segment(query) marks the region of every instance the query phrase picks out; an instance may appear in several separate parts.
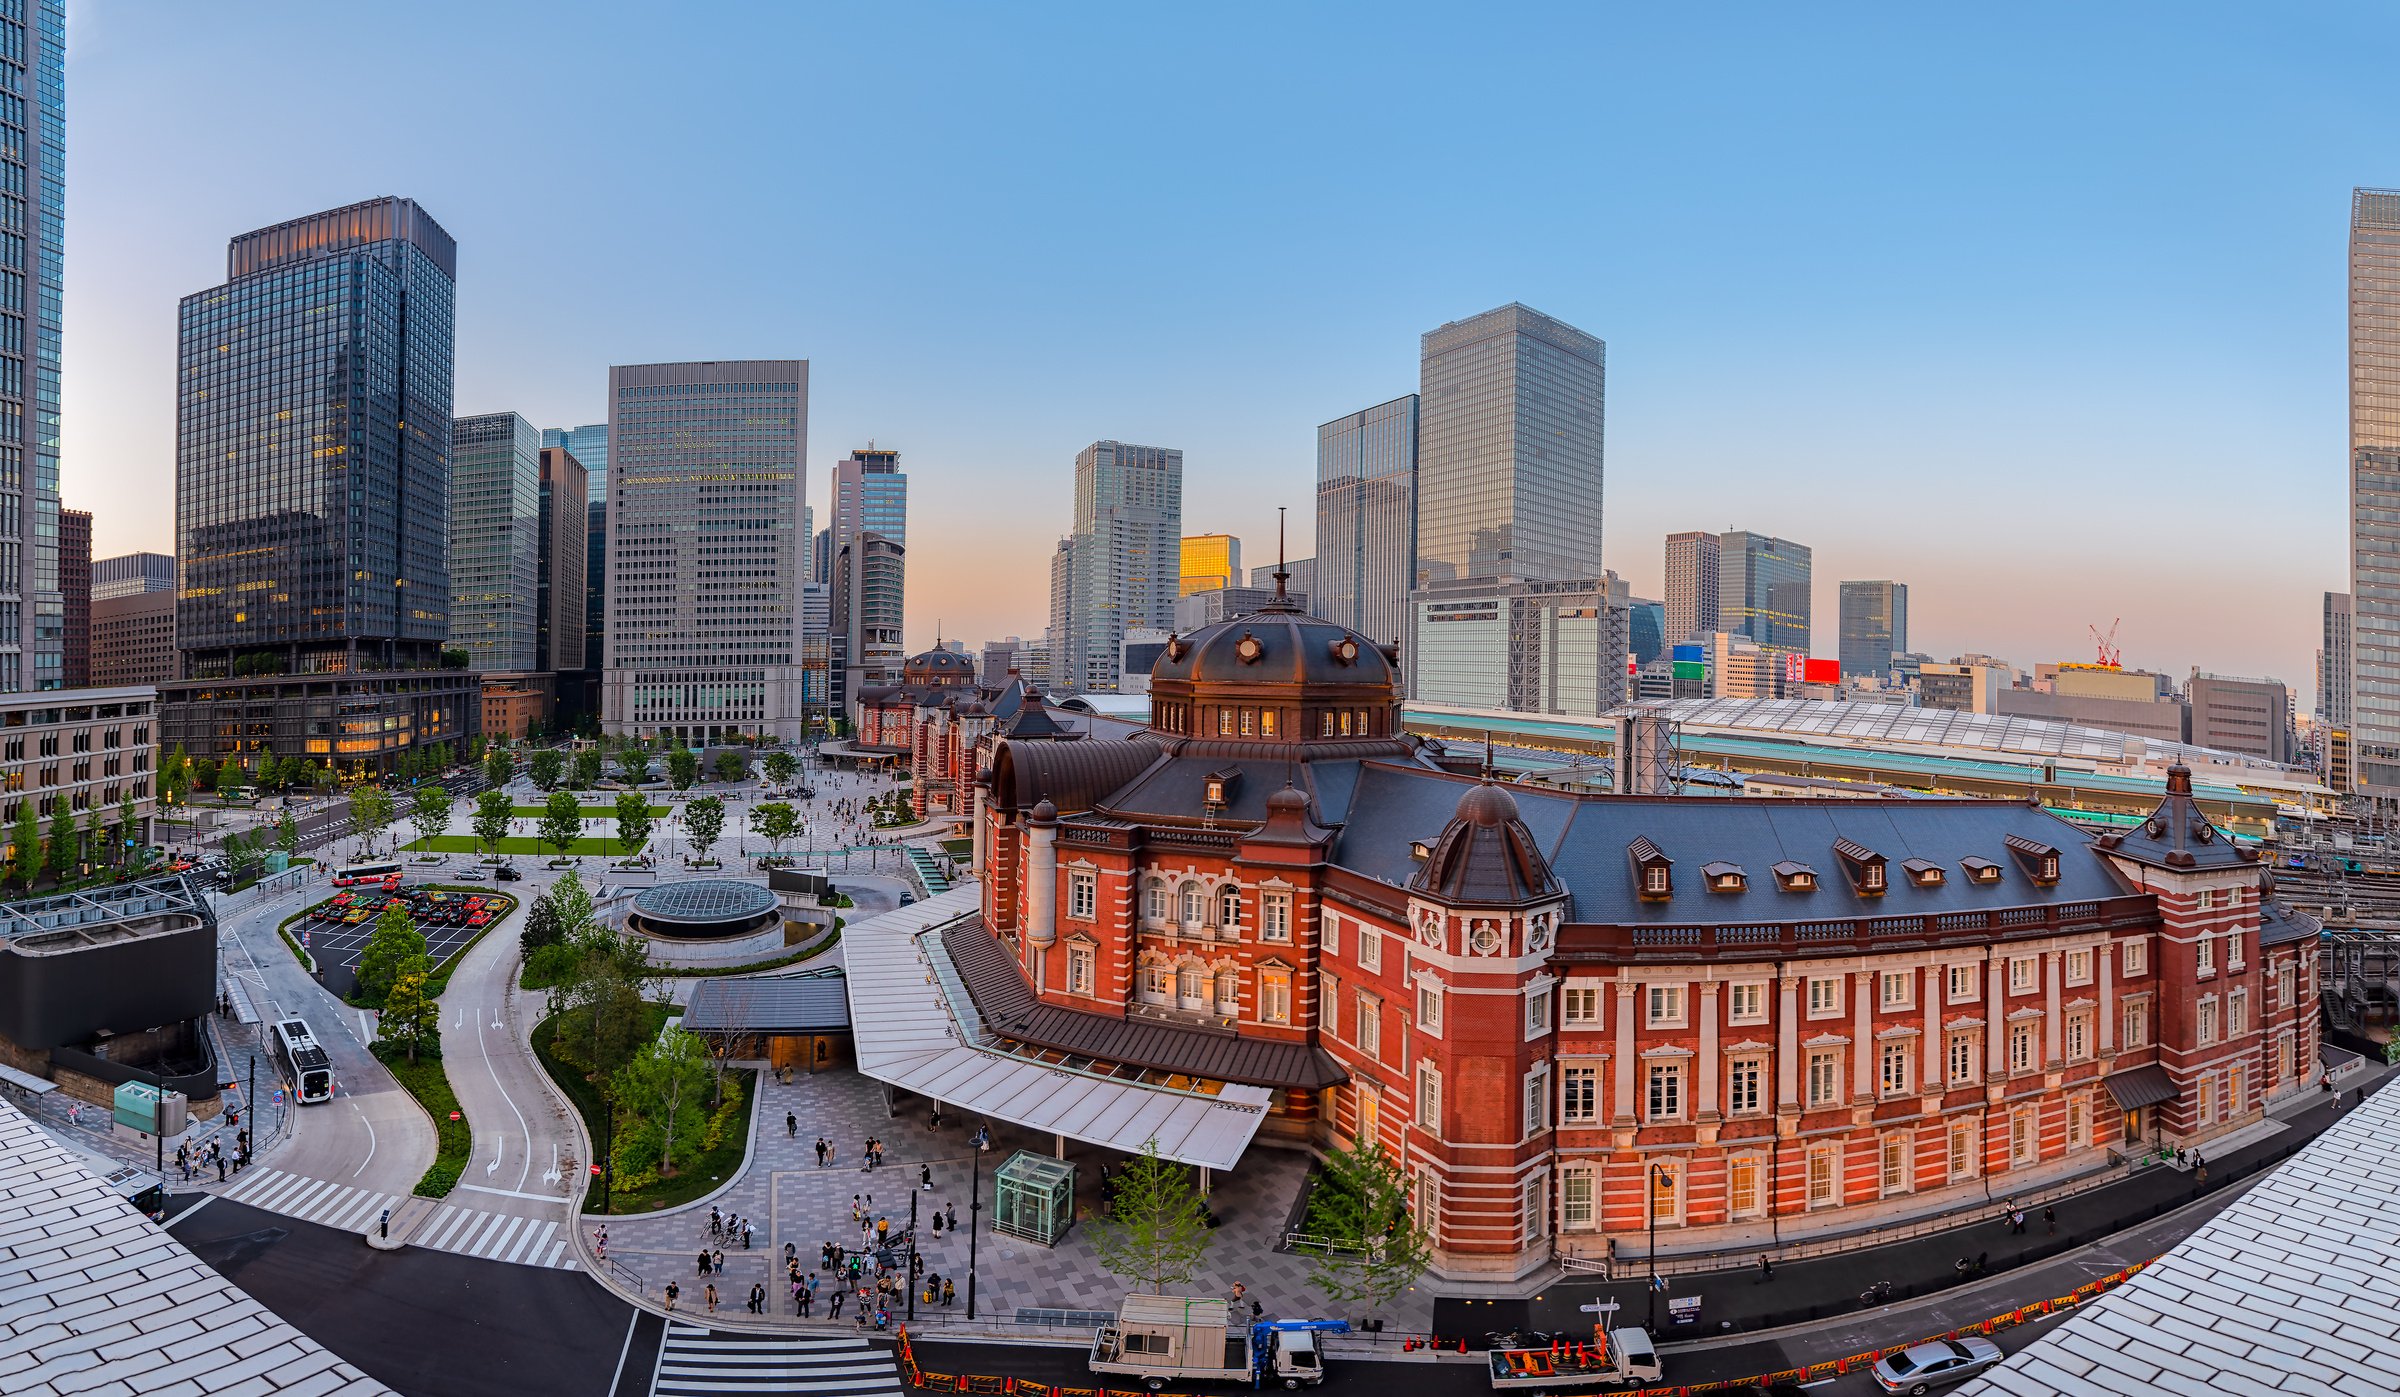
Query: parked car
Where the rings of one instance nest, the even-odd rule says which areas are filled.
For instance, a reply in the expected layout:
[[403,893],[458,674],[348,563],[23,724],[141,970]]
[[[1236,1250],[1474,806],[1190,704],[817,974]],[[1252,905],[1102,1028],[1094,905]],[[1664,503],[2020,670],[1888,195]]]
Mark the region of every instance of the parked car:
[[499,881],[520,881],[523,877],[523,873],[510,865],[501,865],[493,870],[495,878]]
[[463,881],[484,881],[487,877],[486,871],[481,868],[468,868],[458,872],[455,876]]
[[1997,1346],[1986,1339],[1971,1337],[1955,1340],[1940,1340],[1916,1345],[1877,1361],[1872,1370],[1872,1376],[1882,1391],[1914,1397],[1931,1392],[1934,1388],[1958,1383],[2001,1364],[2005,1356]]

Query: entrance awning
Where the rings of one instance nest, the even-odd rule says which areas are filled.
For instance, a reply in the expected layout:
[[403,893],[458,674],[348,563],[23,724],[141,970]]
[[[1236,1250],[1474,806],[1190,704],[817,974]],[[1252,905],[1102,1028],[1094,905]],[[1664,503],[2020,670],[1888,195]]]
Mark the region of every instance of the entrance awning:
[[2174,1100],[2179,1094],[2163,1066],[2151,1064],[2116,1073],[2105,1078],[2103,1083],[2122,1110],[2130,1111]]
[[796,976],[707,978],[697,982],[690,995],[681,1026],[691,1032],[793,1035],[847,1031],[852,1024],[843,978],[837,973]]

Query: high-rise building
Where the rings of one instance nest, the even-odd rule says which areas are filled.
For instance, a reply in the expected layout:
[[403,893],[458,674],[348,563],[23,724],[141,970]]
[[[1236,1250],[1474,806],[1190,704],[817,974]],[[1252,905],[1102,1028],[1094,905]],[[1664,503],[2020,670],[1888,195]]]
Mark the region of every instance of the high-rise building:
[[1593,582],[1603,574],[1602,537],[1604,346],[1601,340],[1517,303],[1432,330],[1423,336],[1417,459],[1415,563],[1418,586],[1446,579],[1508,577],[1530,582]]
[[[1305,593],[1314,598],[1317,584],[1316,561],[1313,557],[1291,558],[1279,565],[1286,575],[1287,590],[1293,594]],[[1278,563],[1253,565],[1249,570],[1249,587],[1271,592],[1275,588]]]
[[1066,655],[1069,637],[1074,633],[1075,537],[1071,534],[1060,538],[1051,559],[1049,623],[1043,638],[1041,683],[1064,693],[1075,692]]
[[59,514],[57,571],[62,602],[62,684],[69,689],[92,686],[92,515],[86,511],[62,509]]
[[2222,676],[2195,671],[2187,684],[2191,743],[2284,764],[2295,759],[2289,690],[2277,679]]
[[540,452],[535,669],[550,672],[582,672],[585,653],[587,525],[589,498],[586,470],[568,447],[546,446]]
[[452,425],[449,521],[450,644],[469,653],[468,668],[483,672],[524,672],[554,667],[537,664],[540,624],[542,480],[541,435],[529,420],[513,411],[456,418]]
[[[1187,635],[1205,626],[1257,612],[1268,607],[1279,595],[1271,586],[1267,588],[1243,587],[1218,588],[1184,594],[1176,600],[1174,632]],[[1312,599],[1305,593],[1287,587],[1281,595],[1294,606],[1313,615]]]
[[92,566],[92,595],[95,601],[159,591],[172,591],[175,587],[175,559],[169,555],[149,552],[138,552],[95,561]]
[[1665,603],[1652,600],[1632,599],[1629,604],[1628,641],[1630,650],[1637,664],[1649,664],[1668,656]]
[[870,445],[834,465],[829,542],[833,567],[839,572],[842,553],[873,533],[888,547],[865,551],[847,586],[838,575],[831,589],[831,631],[842,638],[843,665],[831,674],[833,709],[850,715],[859,686],[897,683],[905,648],[902,636],[905,609],[904,580],[908,479],[898,468],[899,452]]
[[1475,579],[1437,582],[1419,591],[1414,600],[1415,632],[1405,649],[1410,661],[1406,673],[1411,699],[1425,704],[1526,713],[1597,716],[1627,701],[1625,661],[1629,646],[1629,606],[1611,594],[1614,577],[1587,584]]
[[1689,531],[1667,535],[1665,561],[1665,623],[1668,644],[1680,644],[1721,630],[1721,545],[1717,534],[1704,531]]
[[112,687],[140,684],[159,685],[176,677],[174,630],[176,599],[171,589],[98,598],[92,602],[92,687]]
[[812,727],[821,725],[829,715],[832,689],[831,586],[829,582],[810,580],[802,585],[802,700],[805,718]]
[[1907,585],[1886,580],[1871,581],[1844,581],[1839,584],[1839,664],[1843,679],[1890,676],[1893,656],[1909,650]]
[[1767,535],[1733,530],[1720,536],[1720,622],[1723,630],[1748,636],[1765,650],[1806,654],[1810,651],[1812,554],[1808,547]]
[[1415,581],[1415,507],[1419,428],[1419,395],[1410,394],[1321,425],[1318,430],[1315,571],[1308,587],[1316,615],[1362,633],[1382,644],[1398,643],[1408,628],[1408,595]]
[[2349,250],[2349,357],[2351,592],[2353,607],[2351,726],[2355,778],[2359,791],[2379,797],[2400,797],[2400,190],[2360,189],[2353,192]]
[[1240,538],[1229,534],[1213,533],[1185,536],[1180,540],[1178,596],[1238,586],[1243,581]]
[[602,668],[605,613],[608,433],[605,422],[566,429],[544,429],[543,446],[566,448],[585,469],[588,494],[585,575],[584,670],[595,674]]
[[0,106],[10,137],[0,143],[0,187],[5,190],[7,294],[0,298],[0,517],[12,522],[0,544],[0,692],[62,686],[64,609],[58,559],[61,323],[63,292],[65,6],[62,0],[31,0],[0,7]]
[[1170,630],[1180,574],[1182,451],[1103,440],[1086,447],[1077,457],[1068,627],[1058,638],[1065,648],[1060,683],[1069,692],[1117,691],[1126,629]]
[[2350,594],[2342,592],[2325,592],[2323,598],[2321,647],[2317,655],[2318,689],[2316,716],[2320,726],[2348,730],[2352,724],[2352,702],[2351,689],[2353,616]]
[[389,772],[412,746],[464,741],[480,729],[480,685],[467,672],[435,670],[450,633],[449,549],[455,241],[414,201],[384,197],[292,220],[232,239],[226,283],[183,298],[179,312],[177,530],[181,583],[175,633],[186,681],[161,687],[162,746],[183,742],[193,756],[250,761],[263,753],[337,761],[346,771]]
[[804,735],[802,643],[806,542],[800,535],[805,486],[808,362],[788,359],[614,366],[610,372],[608,557],[603,719],[607,732],[702,743],[756,733],[796,741]]

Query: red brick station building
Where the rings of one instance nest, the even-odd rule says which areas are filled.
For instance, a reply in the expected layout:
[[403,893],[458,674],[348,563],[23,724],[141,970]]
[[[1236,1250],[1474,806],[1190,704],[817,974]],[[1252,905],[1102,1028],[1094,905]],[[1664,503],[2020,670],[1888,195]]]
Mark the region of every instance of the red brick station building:
[[1997,801],[1594,796],[1493,783],[1480,758],[1404,734],[1394,658],[1361,636],[1282,604],[1174,639],[1152,674],[1150,728],[1130,734],[995,731],[977,745],[971,794],[982,909],[943,935],[984,1020],[1020,1046],[1271,1092],[1264,1135],[1327,1148],[1368,1134],[1407,1169],[1443,1279],[1509,1281],[1659,1227],[1661,1251],[1742,1248],[1880,1225],[2105,1171],[2111,1152],[2199,1144],[2258,1120],[2269,1101],[2314,1085],[2320,1060],[2313,922],[2276,904],[2266,864],[2205,821],[2179,768],[2145,826],[2095,838],[2031,806]]

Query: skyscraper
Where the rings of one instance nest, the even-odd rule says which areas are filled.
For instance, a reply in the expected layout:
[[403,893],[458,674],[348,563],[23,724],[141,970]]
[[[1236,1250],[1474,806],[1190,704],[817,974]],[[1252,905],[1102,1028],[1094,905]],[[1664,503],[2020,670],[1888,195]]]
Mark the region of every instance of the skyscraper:
[[1284,559],[1280,564],[1272,562],[1254,565],[1249,568],[1249,587],[1272,593],[1276,585],[1275,575],[1279,568],[1287,574],[1286,584],[1288,592],[1294,595],[1307,594],[1313,598],[1316,594],[1316,563],[1314,557],[1298,557]]
[[606,423],[563,429],[544,429],[543,446],[566,448],[585,470],[589,500],[586,519],[585,602],[585,655],[581,668],[595,674],[602,668],[605,607],[608,435]]
[[0,7],[0,102],[11,136],[0,144],[0,208],[5,210],[6,237],[0,237],[0,265],[11,269],[0,305],[0,519],[11,526],[0,532],[0,691],[61,687],[64,606],[58,573],[61,311],[63,279],[65,5],[62,0],[31,0]]
[[1445,325],[1423,336],[1417,462],[1415,561],[1418,584],[1468,577],[1510,577],[1530,582],[1594,582],[1602,576],[1604,345],[1600,340],[1518,303]]
[[2349,317],[2351,594],[2353,602],[2352,744],[2358,790],[2377,797],[2400,797],[2400,190],[2354,189],[2349,244]]
[[1315,574],[1310,590],[1313,613],[1387,644],[1399,643],[1408,628],[1408,594],[1415,581],[1416,505],[1420,396],[1410,394],[1321,425],[1318,431]]
[[585,653],[587,526],[589,498],[588,476],[579,459],[565,446],[542,447],[539,462],[539,494],[536,670],[552,672],[582,672]]
[[1808,547],[1775,537],[1735,530],[1720,536],[1721,594],[1721,628],[1726,632],[1747,635],[1764,650],[1809,653],[1813,556]]
[[805,485],[808,362],[792,359],[614,366],[610,371],[608,559],[603,721],[610,734],[669,735],[697,744],[757,732],[797,741],[804,733],[802,646],[805,543],[800,534]]
[[449,511],[450,645],[468,652],[468,667],[478,671],[521,672],[550,667],[537,664],[540,623],[542,479],[540,432],[520,414],[505,412],[456,418],[451,429],[451,482]]
[[[843,638],[835,647],[844,662],[831,675],[833,711],[849,716],[859,687],[896,683],[905,650],[903,631],[905,616],[904,569],[908,477],[898,469],[899,452],[870,446],[837,463],[833,469],[830,535],[831,562],[838,575],[844,550],[852,551],[854,568],[848,586],[837,576],[831,590],[830,630]],[[860,542],[871,533],[884,542],[882,547],[863,549]]]
[[2349,729],[2352,724],[2351,672],[2353,661],[2353,618],[2350,594],[2341,592],[2323,593],[2321,647],[2318,653],[2318,693],[2315,712],[2320,726]]
[[95,601],[158,591],[172,591],[175,586],[175,560],[170,555],[150,552],[138,552],[94,561],[92,575],[92,593]]
[[1182,451],[1103,440],[1086,447],[1077,456],[1069,629],[1057,638],[1066,651],[1063,665],[1054,661],[1057,682],[1068,692],[1118,690],[1124,633],[1129,628],[1170,630],[1180,573]]
[[1243,580],[1240,538],[1229,534],[1212,533],[1184,537],[1180,540],[1178,596],[1240,586]]
[[62,684],[68,688],[80,688],[92,685],[92,515],[85,511],[62,509],[59,515],[58,548],[58,575],[62,606]]
[[1667,535],[1665,562],[1665,610],[1666,644],[1673,646],[1721,630],[1721,544],[1717,535],[1704,531],[1690,531]]
[[1891,672],[1893,655],[1909,650],[1908,623],[1908,590],[1905,584],[1888,581],[1844,581],[1839,584],[1839,661],[1842,678],[1887,678]]

